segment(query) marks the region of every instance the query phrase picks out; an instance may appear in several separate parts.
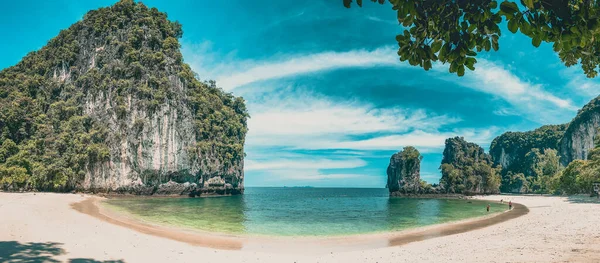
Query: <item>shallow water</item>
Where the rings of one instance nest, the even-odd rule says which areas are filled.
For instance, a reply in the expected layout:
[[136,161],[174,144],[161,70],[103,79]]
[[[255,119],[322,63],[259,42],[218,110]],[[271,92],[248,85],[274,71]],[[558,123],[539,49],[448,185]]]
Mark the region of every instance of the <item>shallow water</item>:
[[[475,200],[390,198],[386,189],[330,188],[247,188],[244,195],[238,196],[199,198],[122,198],[110,199],[105,203],[108,208],[129,214],[142,220],[157,224],[209,231],[234,234],[292,236],[332,236],[394,231],[488,215],[485,208],[488,202]],[[500,212],[507,209],[506,205],[491,203],[491,213]]]

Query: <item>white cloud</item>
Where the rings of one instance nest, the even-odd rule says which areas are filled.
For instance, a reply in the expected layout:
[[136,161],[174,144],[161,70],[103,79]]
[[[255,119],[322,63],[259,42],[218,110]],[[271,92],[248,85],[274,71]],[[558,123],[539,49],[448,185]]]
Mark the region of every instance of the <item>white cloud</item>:
[[338,140],[317,141],[311,142],[301,145],[295,147],[306,149],[344,149],[367,150],[399,150],[406,146],[413,146],[423,153],[428,152],[438,152],[442,149],[447,138],[459,136],[464,138],[468,141],[477,143],[484,146],[490,142],[497,133],[498,129],[494,127],[484,129],[459,129],[448,132],[433,131],[427,132],[420,130],[416,130],[408,133],[379,136],[362,140],[351,140],[342,138]]
[[[360,185],[372,184],[375,182],[381,181],[381,178],[372,175],[351,173],[336,173],[328,174],[312,169],[306,169],[302,170],[271,170],[267,172],[268,176],[267,181],[288,181],[292,180],[297,181],[296,184],[300,184],[310,182],[333,180],[342,184],[349,184]],[[375,184],[375,186],[384,187],[380,183],[379,184]],[[361,182],[357,184],[356,181]]]
[[387,65],[393,65],[402,66],[397,57],[394,47],[383,47],[373,50],[353,50],[345,52],[333,52],[333,51],[309,54],[279,56],[266,61],[238,60],[231,59],[236,53],[231,53],[221,60],[226,62],[219,62],[210,54],[211,43],[205,43],[198,45],[187,45],[183,44],[183,51],[193,70],[199,74],[201,78],[208,75],[216,78],[217,84],[225,90],[230,91],[238,87],[254,82],[328,70],[339,68],[358,67],[367,67]]
[[567,99],[561,98],[545,90],[542,85],[529,82],[520,78],[502,66],[484,59],[478,59],[475,71],[468,71],[462,78],[447,74],[447,65],[437,65],[436,70],[441,73],[443,78],[448,79],[460,85],[465,87],[497,96],[510,103],[516,110],[515,112],[520,113],[532,120],[539,122],[554,122],[557,113],[573,112],[578,109],[571,100]]
[[248,123],[249,131],[246,142],[251,147],[283,147],[295,149],[304,149],[317,150],[321,149],[370,150],[398,150],[405,146],[414,146],[423,151],[437,150],[443,146],[446,138],[457,136],[463,136],[468,140],[480,143],[488,143],[498,129],[461,129],[446,131],[439,131],[443,128],[461,121],[459,118],[445,115],[435,115],[421,109],[377,108],[367,103],[361,103],[357,101],[338,101],[312,94],[298,91],[294,92],[283,91],[279,93],[270,93],[265,101],[256,101],[248,105],[252,116]]
[[260,170],[276,170],[281,169],[285,170],[326,169],[346,169],[362,167],[368,164],[364,160],[356,158],[350,158],[338,160],[329,159],[318,156],[311,158],[301,158],[297,159],[289,158],[284,159],[275,157],[276,158],[265,160],[253,160],[251,159],[245,160],[245,171]]
[[494,112],[492,112],[496,115],[503,116],[509,116],[518,115],[520,114],[516,111],[512,109],[508,108],[501,108],[494,110]]
[[316,172],[317,173],[292,173],[287,175],[288,180],[289,179],[299,180],[314,181],[320,180],[343,179],[348,179],[367,178],[368,176],[369,175],[355,174],[324,174]]
[[574,71],[573,68],[568,68],[563,70],[562,74],[565,78],[570,79],[569,83],[567,85],[568,89],[575,91],[581,95],[589,98],[598,96],[600,93],[600,82],[596,79],[588,79],[578,68],[578,71]]
[[317,135],[321,136],[334,135],[354,135],[385,132],[392,133],[405,132],[416,128],[428,130],[435,129],[448,124],[460,122],[460,118],[443,115],[436,115],[428,113],[421,109],[385,108],[378,108],[368,103],[356,101],[335,101],[329,98],[310,93],[298,91],[293,92],[286,90],[278,92],[273,92],[261,100],[250,102],[249,107],[252,117],[248,120],[249,136],[256,136],[275,137],[280,136]]
[[[340,68],[386,66],[407,67],[406,63],[399,63],[395,47],[386,46],[373,50],[353,50],[345,52],[335,52],[331,51],[311,54],[280,55],[270,59],[258,61],[248,60],[234,60],[235,52],[230,53],[219,61],[226,61],[217,63],[215,58],[210,54],[211,46],[209,42],[198,45],[189,45],[183,44],[186,57],[190,57],[192,68],[199,73],[201,77],[206,74],[216,77],[218,85],[227,90],[232,90],[240,86],[255,82]],[[542,85],[529,82],[518,77],[503,66],[487,60],[480,58],[475,71],[466,73],[464,77],[459,78],[447,72],[448,65],[435,64],[434,69],[440,73],[436,77],[448,79],[466,87],[497,96],[512,104],[516,108],[529,114],[538,114],[541,108],[547,108],[543,104],[551,104],[551,106],[570,111],[575,111],[578,107],[574,106],[571,100],[558,97],[551,93],[544,90]],[[580,87],[583,90],[597,90],[593,83],[587,83]],[[202,60],[202,65],[198,62]]]

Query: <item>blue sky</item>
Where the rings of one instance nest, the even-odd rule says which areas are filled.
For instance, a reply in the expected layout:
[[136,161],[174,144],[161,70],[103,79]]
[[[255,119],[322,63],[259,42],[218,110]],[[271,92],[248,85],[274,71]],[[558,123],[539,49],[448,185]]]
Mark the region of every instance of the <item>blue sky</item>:
[[[565,68],[547,43],[536,49],[527,38],[507,32],[500,38],[500,51],[479,54],[476,70],[461,78],[448,73],[446,65],[437,65],[429,72],[402,63],[397,59],[395,35],[402,30],[395,21],[395,13],[388,5],[365,3],[363,8],[344,9],[340,1],[321,0],[303,1],[232,0],[228,1],[168,1],[148,0],[145,4],[168,13],[169,19],[183,23],[184,35],[181,41],[184,59],[203,80],[215,79],[222,88],[246,99],[251,116],[246,144],[245,186],[385,187],[386,173],[390,155],[408,145],[415,146],[423,155],[421,177],[429,182],[436,184],[441,176],[438,169],[445,138],[459,136],[479,144],[487,150],[493,138],[506,131],[524,131],[546,124],[567,123],[580,107],[600,93],[599,79],[586,79],[579,67]],[[110,5],[115,1],[24,1],[3,2],[0,17],[0,27],[4,41],[0,42],[0,68],[5,68],[15,64],[30,51],[40,48],[61,30],[81,19],[88,10]]]

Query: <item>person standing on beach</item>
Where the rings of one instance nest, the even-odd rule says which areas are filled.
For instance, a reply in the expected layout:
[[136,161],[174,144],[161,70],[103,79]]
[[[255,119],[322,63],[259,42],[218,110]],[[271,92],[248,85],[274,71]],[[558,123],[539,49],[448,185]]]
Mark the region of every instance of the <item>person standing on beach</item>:
[[488,204],[487,207],[487,212],[491,211],[490,210],[490,204]]
[[509,201],[509,210],[512,210],[512,201]]

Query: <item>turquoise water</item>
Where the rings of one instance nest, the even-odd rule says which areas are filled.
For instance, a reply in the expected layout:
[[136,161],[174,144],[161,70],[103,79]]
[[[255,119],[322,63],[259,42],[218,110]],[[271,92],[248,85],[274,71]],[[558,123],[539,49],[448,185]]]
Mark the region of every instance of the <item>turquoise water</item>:
[[[325,236],[358,234],[401,230],[411,228],[459,220],[488,214],[485,208],[488,202],[473,200],[389,198],[387,189],[327,188],[247,188],[244,195],[238,196],[199,198],[122,198],[110,199],[105,203],[108,207],[131,215],[145,221],[158,224],[208,231],[235,234],[293,236]],[[505,205],[491,203],[491,213],[500,212],[506,209]]]

